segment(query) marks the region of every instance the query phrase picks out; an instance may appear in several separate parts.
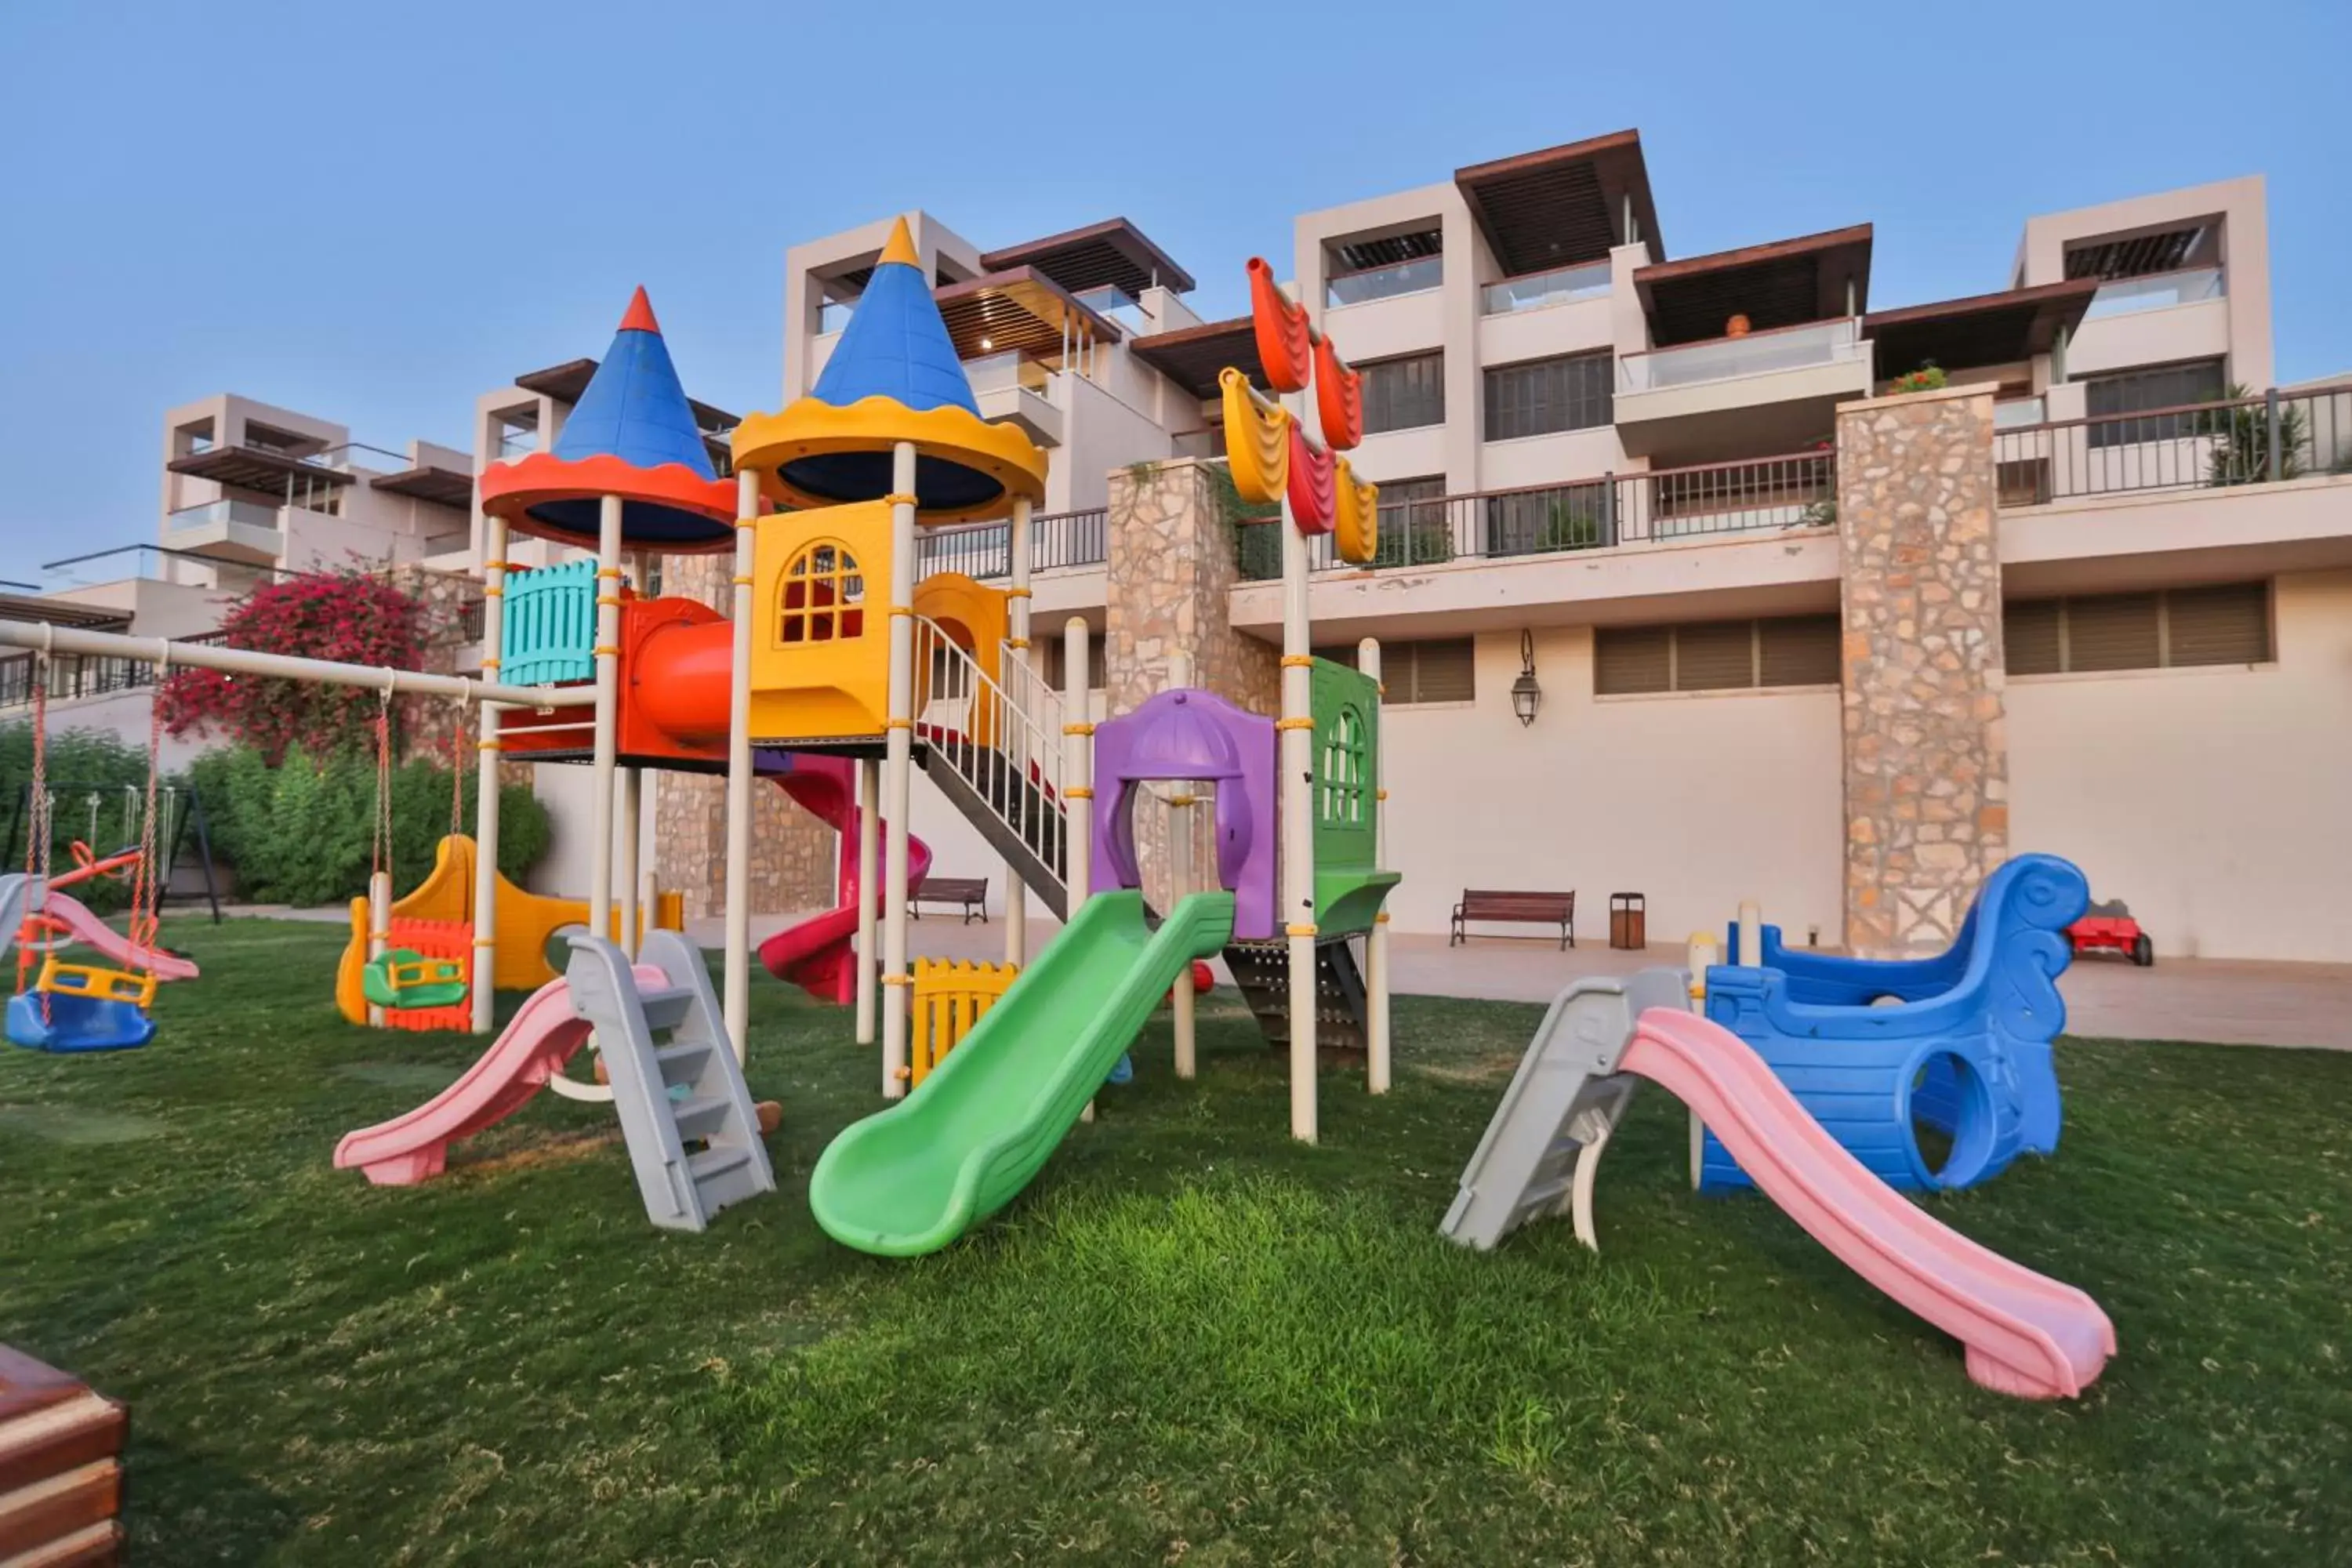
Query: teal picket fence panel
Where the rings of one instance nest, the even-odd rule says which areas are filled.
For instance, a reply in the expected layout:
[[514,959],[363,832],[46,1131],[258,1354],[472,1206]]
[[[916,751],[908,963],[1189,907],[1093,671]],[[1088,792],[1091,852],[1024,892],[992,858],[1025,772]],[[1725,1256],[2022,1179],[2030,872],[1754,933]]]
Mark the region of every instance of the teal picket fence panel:
[[505,576],[500,679],[510,685],[541,685],[588,679],[594,675],[596,564],[593,557]]

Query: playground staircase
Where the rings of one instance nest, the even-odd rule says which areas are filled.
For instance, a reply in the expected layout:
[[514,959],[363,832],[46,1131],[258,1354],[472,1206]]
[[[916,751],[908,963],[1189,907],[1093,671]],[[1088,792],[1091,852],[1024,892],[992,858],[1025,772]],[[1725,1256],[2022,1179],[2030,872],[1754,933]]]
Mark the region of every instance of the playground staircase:
[[[1318,1054],[1360,1060],[1367,1050],[1365,986],[1352,947],[1346,938],[1317,944],[1317,1037]],[[1288,949],[1286,942],[1233,942],[1223,952],[1226,963],[1270,1046],[1286,1047],[1289,1038]]]
[[1591,1220],[1591,1192],[1601,1155],[1640,1081],[1615,1068],[1641,1013],[1654,1006],[1688,1010],[1688,979],[1679,971],[1653,968],[1627,977],[1590,977],[1573,983],[1554,998],[1460,1180],[1457,1196],[1440,1226],[1442,1236],[1484,1251],[1531,1219],[1569,1213],[1580,1242],[1598,1249]]
[[774,1189],[776,1182],[759,1133],[755,1107],[721,1023],[719,1008],[699,952],[677,932],[647,931],[635,963],[659,968],[667,984],[642,990],[633,976],[631,962],[613,942],[583,932],[568,938],[573,954],[565,973],[576,1012],[593,1026],[648,1218],[659,1227],[698,1232],[719,1209]]
[[1058,919],[1067,919],[1066,843],[1071,826],[1061,790],[1062,729],[1058,704],[1040,687],[1019,700],[941,627],[926,618],[917,617],[915,664],[923,682],[917,707],[917,759],[941,791]]

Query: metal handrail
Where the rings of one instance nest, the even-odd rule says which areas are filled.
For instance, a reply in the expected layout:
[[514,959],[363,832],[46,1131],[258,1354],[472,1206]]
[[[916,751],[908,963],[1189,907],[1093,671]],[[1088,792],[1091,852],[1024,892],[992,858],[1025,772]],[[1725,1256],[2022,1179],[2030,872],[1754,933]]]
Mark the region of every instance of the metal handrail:
[[1061,866],[1070,823],[1062,784],[1060,725],[1051,726],[1025,709],[981,667],[975,657],[936,623],[919,615],[914,619],[914,666],[918,685],[914,707],[917,731],[936,760],[951,767],[993,816],[1036,852],[1046,877],[1057,887],[1065,887]]

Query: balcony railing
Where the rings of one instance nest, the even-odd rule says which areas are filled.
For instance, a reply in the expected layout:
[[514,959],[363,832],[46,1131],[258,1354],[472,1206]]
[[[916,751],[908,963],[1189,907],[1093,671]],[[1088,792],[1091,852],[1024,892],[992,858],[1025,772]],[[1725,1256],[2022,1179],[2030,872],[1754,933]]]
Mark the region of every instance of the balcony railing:
[[2085,311],[2085,320],[2127,314],[2223,298],[2226,291],[2225,275],[2221,268],[2200,268],[2115,280],[2101,284]]
[[1340,307],[1429,290],[1440,287],[1443,281],[1444,256],[1433,255],[1374,268],[1330,276],[1326,280],[1327,307]]
[[1105,284],[1074,293],[1073,299],[1097,314],[1131,331],[1143,332],[1150,331],[1151,324],[1138,299],[1117,284]]
[[1482,291],[1482,314],[1508,314],[1587,300],[1606,298],[1612,290],[1612,269],[1609,262],[1601,260],[1507,279],[1486,285]]
[[230,499],[224,499],[171,512],[166,519],[166,531],[174,535],[228,523],[276,531],[278,526],[278,509],[257,503]]
[[[1730,464],[1613,475],[1556,485],[1383,503],[1380,509],[1377,552],[1369,569],[1337,561],[1328,534],[1310,541],[1311,571],[1416,569],[1460,561],[1524,559],[1705,536],[1828,526],[1835,521],[1835,454],[1823,450]],[[1270,580],[1281,575],[1279,529],[1251,522],[1237,529],[1240,573],[1247,580]]]
[[[918,576],[938,572],[957,572],[982,580],[1010,577],[1010,523],[998,522],[925,531],[919,540],[917,561]],[[1107,560],[1107,508],[1033,516],[1031,526],[1031,571],[1042,572],[1103,564]]]
[[817,334],[821,336],[836,333],[845,328],[856,309],[856,300],[822,300],[818,308]]
[[1850,362],[1866,362],[1871,351],[1855,318],[1840,319],[1624,355],[1619,362],[1619,390],[1637,393]]
[[1033,392],[1042,396],[1048,395],[1051,372],[1043,363],[1009,352],[963,362],[963,369],[973,394],[1018,388]]
[[2336,386],[2245,398],[2050,422],[1995,430],[1994,446],[2000,505],[2014,508],[2090,496],[2231,487],[2352,471],[2352,383]]

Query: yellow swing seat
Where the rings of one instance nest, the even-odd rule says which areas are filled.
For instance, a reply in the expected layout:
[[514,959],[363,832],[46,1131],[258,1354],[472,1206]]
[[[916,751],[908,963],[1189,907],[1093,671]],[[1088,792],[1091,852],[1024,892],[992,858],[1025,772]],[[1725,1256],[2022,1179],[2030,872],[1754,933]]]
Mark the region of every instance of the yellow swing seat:
[[47,994],[81,996],[95,1000],[128,1003],[144,1011],[152,1004],[157,987],[156,976],[95,966],[64,963],[53,955],[46,959],[33,987],[35,992]]

